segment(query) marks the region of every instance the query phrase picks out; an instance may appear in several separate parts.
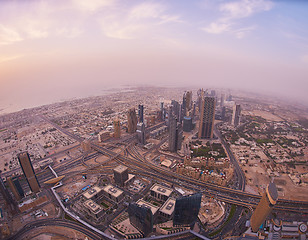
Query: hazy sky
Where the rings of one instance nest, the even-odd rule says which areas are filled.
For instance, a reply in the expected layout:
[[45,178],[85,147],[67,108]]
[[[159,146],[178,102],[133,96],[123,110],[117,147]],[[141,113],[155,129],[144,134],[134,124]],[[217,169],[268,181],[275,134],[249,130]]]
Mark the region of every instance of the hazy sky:
[[198,1],[188,0],[148,1],[126,0],[52,0],[48,1],[32,0],[0,0],[0,108],[26,107],[43,104],[66,98],[99,94],[106,88],[127,84],[152,84],[168,86],[189,86],[238,88],[276,93],[308,102],[308,1],[292,0],[294,1],[244,0],[225,1],[203,0]]

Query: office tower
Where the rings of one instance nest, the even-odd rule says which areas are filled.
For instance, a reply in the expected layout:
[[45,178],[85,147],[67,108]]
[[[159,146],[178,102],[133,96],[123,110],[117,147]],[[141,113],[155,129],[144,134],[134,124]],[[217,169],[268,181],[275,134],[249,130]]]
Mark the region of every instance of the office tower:
[[138,121],[139,123],[144,122],[144,106],[143,105],[139,105],[138,108]]
[[117,166],[113,171],[114,173],[114,179],[116,184],[123,187],[126,180],[128,180],[128,168],[122,165]]
[[27,152],[23,152],[18,155],[18,159],[23,172],[29,186],[32,192],[37,193],[40,191],[40,186],[34,171],[30,158],[29,154]]
[[192,91],[185,91],[183,95],[182,113],[182,117],[187,116],[188,112],[191,110],[192,106]]
[[170,124],[173,116],[172,111],[172,106],[169,106],[168,109],[168,114],[167,112],[168,120],[168,128],[170,128]]
[[173,100],[171,102],[172,109],[172,113],[175,117],[177,121],[180,119],[180,105],[177,101]]
[[164,106],[164,102],[161,102],[161,107],[160,111],[161,111],[162,120],[165,120],[165,113]]
[[4,183],[1,174],[0,177],[0,191],[5,201],[9,211],[13,214],[14,214],[18,213],[18,209],[16,201],[14,201],[9,192]]
[[176,151],[181,149],[182,141],[182,137],[183,133],[182,126],[180,123],[177,123],[176,118],[172,116],[171,115],[169,130],[169,150],[172,152],[176,152]]
[[274,183],[270,183],[266,188],[266,189],[260,201],[252,215],[250,222],[251,227],[253,232],[257,232],[259,228],[265,220],[272,210],[273,206],[276,204],[278,197],[278,193],[276,187]]
[[223,121],[225,120],[226,116],[226,108],[224,105],[222,108],[221,117]]
[[214,119],[215,117],[215,98],[213,97],[204,97],[202,100],[200,111],[200,120],[199,127],[198,138],[213,138]]
[[196,113],[196,104],[194,101],[193,106],[193,110],[191,115],[192,119],[195,115]]
[[146,144],[145,128],[144,123],[142,122],[140,123],[138,123],[137,126],[137,134],[138,142],[144,145],[145,144]]
[[211,97],[215,97],[216,93],[216,91],[215,90],[211,90],[211,94],[210,95]]
[[128,122],[128,133],[135,133],[137,128],[137,118],[135,108],[131,108],[131,110],[130,108],[127,114]]
[[16,200],[19,201],[24,197],[24,192],[17,178],[13,180],[12,179],[10,176],[8,179],[7,177],[7,181],[8,185],[10,188]]
[[82,150],[85,152],[90,152],[91,150],[91,145],[89,140],[84,140],[81,144]]
[[145,237],[150,233],[153,231],[153,215],[151,209],[145,206],[139,206],[138,204],[134,203],[130,203],[128,207],[128,211],[130,223],[141,232],[144,236]]
[[222,93],[221,96],[220,102],[220,106],[223,107],[224,105],[225,98],[225,94]]
[[115,119],[113,123],[114,127],[114,137],[116,138],[120,138],[121,135],[120,122],[117,118],[116,121]]
[[227,99],[228,101],[232,101],[232,95],[230,94]]
[[202,101],[203,97],[204,99],[204,94],[205,94],[203,89],[199,89],[197,92],[197,104],[199,111],[200,112]]
[[177,199],[176,200],[175,206],[174,213],[173,225],[185,225],[192,226],[195,222],[197,219],[200,208],[201,203],[202,193],[198,193],[190,195],[181,197]]
[[183,122],[183,131],[186,132],[190,132],[193,128],[192,122],[192,118],[190,117],[186,117],[188,116],[184,117]]
[[233,106],[232,124],[233,126],[237,127],[240,123],[241,107],[241,106],[237,104]]

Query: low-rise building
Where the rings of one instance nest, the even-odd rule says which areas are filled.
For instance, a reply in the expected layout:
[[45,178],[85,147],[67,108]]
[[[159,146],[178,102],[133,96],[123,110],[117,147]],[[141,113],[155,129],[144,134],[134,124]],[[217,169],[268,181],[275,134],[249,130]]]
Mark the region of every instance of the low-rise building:
[[169,198],[173,191],[172,189],[158,184],[155,184],[151,187],[150,192],[151,196],[152,196],[157,199],[165,201]]
[[99,198],[102,194],[102,189],[100,188],[101,187],[95,186],[91,188],[84,193],[83,192],[83,196],[87,199],[95,200]]
[[84,202],[84,206],[87,213],[91,216],[97,219],[99,219],[103,214],[104,213],[103,208],[93,201],[92,200],[88,200]]
[[103,188],[103,190],[106,196],[110,199],[116,202],[118,202],[122,200],[124,196],[124,195],[123,191],[109,184],[108,186],[107,184],[107,186]]
[[176,200],[173,198],[168,198],[168,199],[162,206],[159,210],[160,215],[161,215],[169,219],[171,219],[173,215],[175,204]]

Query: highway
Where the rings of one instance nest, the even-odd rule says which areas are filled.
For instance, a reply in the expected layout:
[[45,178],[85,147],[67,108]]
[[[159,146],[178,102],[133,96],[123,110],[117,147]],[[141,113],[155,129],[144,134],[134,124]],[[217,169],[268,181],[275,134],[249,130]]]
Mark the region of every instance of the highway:
[[[91,229],[77,222],[64,220],[60,219],[42,219],[30,223],[25,225],[24,227],[15,234],[11,236],[8,240],[20,240],[24,239],[25,234],[29,235],[29,232],[35,230],[36,228],[45,227],[60,226],[65,227],[76,230],[84,234],[88,237],[94,240],[97,240],[104,239],[103,236],[95,232]],[[109,238],[104,238],[107,239],[111,239]]]

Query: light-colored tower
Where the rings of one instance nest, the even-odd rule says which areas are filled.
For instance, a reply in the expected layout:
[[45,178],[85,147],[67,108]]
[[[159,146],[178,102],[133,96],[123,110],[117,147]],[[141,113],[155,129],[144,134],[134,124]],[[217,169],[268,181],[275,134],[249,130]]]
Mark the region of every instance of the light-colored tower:
[[267,187],[260,201],[252,215],[250,222],[251,227],[253,232],[257,232],[262,223],[263,223],[272,210],[273,206],[276,204],[278,197],[278,193],[276,187],[274,183],[270,183]]
[[215,98],[213,97],[204,97],[202,100],[201,104],[200,113],[200,120],[199,127],[198,138],[213,138],[213,132],[215,116]]
[[127,114],[128,122],[128,133],[135,133],[137,128],[137,118],[135,108],[131,108],[131,110],[130,108]]
[[116,121],[115,119],[113,123],[114,127],[114,137],[116,138],[120,138],[121,134],[120,127],[120,122],[117,118]]
[[232,124],[233,125],[236,127],[240,124],[241,107],[239,104],[238,104],[237,104],[233,106]]
[[18,155],[19,162],[25,177],[32,192],[36,193],[40,191],[40,186],[34,171],[30,158],[29,154],[27,152],[23,152]]
[[91,145],[89,140],[84,140],[81,144],[82,150],[85,152],[90,152],[91,150]]

